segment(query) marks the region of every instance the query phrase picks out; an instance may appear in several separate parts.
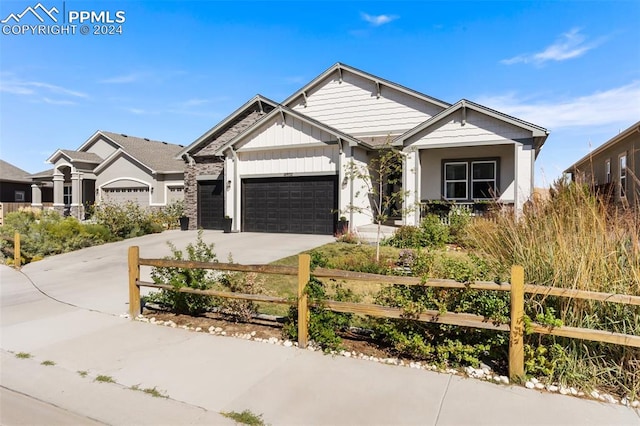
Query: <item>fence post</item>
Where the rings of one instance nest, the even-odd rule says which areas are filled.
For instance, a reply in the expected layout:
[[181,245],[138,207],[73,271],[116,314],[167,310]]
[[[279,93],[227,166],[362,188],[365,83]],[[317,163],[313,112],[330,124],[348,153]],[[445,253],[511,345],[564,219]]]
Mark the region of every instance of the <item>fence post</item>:
[[141,312],[140,305],[140,288],[138,284],[140,277],[139,252],[139,246],[130,246],[128,252],[129,287],[129,309],[130,319],[135,319]]
[[17,231],[14,234],[14,265],[16,269],[19,269],[21,265],[21,252],[20,235]]
[[509,363],[508,365],[510,381],[521,381],[524,377],[524,270],[522,266],[514,265],[511,271],[511,306],[510,311],[511,315],[509,345]]
[[308,296],[306,291],[306,287],[310,279],[310,255],[306,254],[299,255],[298,272],[298,346],[301,348],[306,348],[308,337],[308,322],[309,318],[308,301]]

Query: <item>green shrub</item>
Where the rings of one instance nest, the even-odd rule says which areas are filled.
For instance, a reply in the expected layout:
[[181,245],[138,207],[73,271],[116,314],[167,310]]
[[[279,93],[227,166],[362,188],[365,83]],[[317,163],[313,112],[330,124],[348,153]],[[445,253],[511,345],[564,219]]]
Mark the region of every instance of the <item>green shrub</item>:
[[[154,267],[151,272],[151,276],[154,283],[172,285],[175,290],[185,287],[202,290],[211,289],[217,283],[216,273],[210,270],[204,269],[178,268],[174,267]],[[158,292],[147,295],[147,300],[158,303],[167,307],[173,312],[181,314],[197,315],[206,312],[212,305],[212,296],[185,293],[169,290],[162,290]],[[214,243],[208,244],[202,240],[202,231],[199,230],[195,244],[190,242],[186,248],[186,259],[182,250],[176,248],[172,243],[168,242],[172,255],[164,259],[177,260],[186,260],[202,262],[218,262],[214,249]]]
[[72,217],[63,217],[54,211],[27,210],[9,213],[5,218],[5,223],[0,229],[2,240],[1,245],[3,256],[13,258],[13,238],[15,232],[19,232],[21,240],[21,250],[23,263],[42,258],[46,256],[63,253],[111,241],[113,237],[106,227],[95,224],[85,224]]
[[[323,301],[329,299],[327,292],[327,287],[323,282],[312,276],[306,287],[306,289],[309,299],[309,304],[317,304],[309,308],[310,314],[308,333],[309,339],[312,340],[326,351],[337,350],[342,349],[342,340],[338,334],[338,332],[349,327],[353,318],[352,314],[339,313],[327,310],[322,307]],[[297,341],[298,335],[298,311],[297,306],[291,306],[283,328],[283,335],[287,338]],[[339,284],[334,284],[332,299],[338,301],[348,301],[352,302],[357,300],[355,296],[351,290],[345,289]]]
[[137,203],[129,201],[125,203],[111,203],[105,202],[95,206],[94,214],[93,218],[97,224],[103,225],[109,229],[113,235],[120,239],[136,237],[152,233],[162,232],[164,226],[157,221],[154,221],[154,214],[150,211],[142,207]]
[[439,289],[434,287],[393,285],[385,287],[376,295],[376,303],[402,309],[406,318],[397,320],[383,319],[371,320],[375,338],[389,346],[399,355],[452,366],[467,365],[477,366],[483,358],[489,358],[493,360],[504,359],[508,349],[508,334],[501,332],[419,322],[413,319],[427,310],[433,310],[441,312],[466,312],[484,316],[488,320],[498,323],[509,322],[509,297],[506,293],[465,289]]
[[425,248],[423,247],[436,248],[442,247],[448,242],[449,236],[449,227],[441,222],[440,218],[436,215],[432,214],[428,214],[423,219],[419,227],[409,226],[401,226],[392,237],[384,242],[384,244],[399,248]]

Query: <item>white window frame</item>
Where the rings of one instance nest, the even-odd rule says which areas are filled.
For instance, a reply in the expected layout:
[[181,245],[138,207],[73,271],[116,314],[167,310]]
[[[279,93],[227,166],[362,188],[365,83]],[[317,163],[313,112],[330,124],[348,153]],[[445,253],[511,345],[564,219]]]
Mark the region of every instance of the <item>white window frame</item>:
[[[498,165],[496,160],[478,160],[471,162],[471,171],[470,175],[471,181],[470,190],[471,194],[471,198],[475,200],[485,200],[494,199],[497,193],[494,196],[486,197],[487,198],[475,197],[473,193],[474,182],[493,182],[493,187],[496,192],[498,187],[497,182],[498,171],[497,170]],[[486,164],[488,163],[492,163],[494,167],[494,173],[492,179],[473,179],[473,168],[475,164]]]
[[610,158],[605,160],[605,182],[606,184],[610,184],[611,182],[611,160]]
[[26,198],[26,194],[25,191],[21,191],[17,190],[15,191],[14,192],[14,201],[17,202],[25,202]]
[[[626,199],[627,187],[627,169],[628,165],[627,158],[627,153],[625,152],[618,155],[618,166],[619,188],[619,199]],[[622,164],[624,160],[624,168]]]
[[[469,190],[469,162],[465,161],[452,161],[450,162],[445,162],[443,169],[443,183],[444,181],[443,195],[446,200],[468,200]],[[458,183],[463,181],[465,185],[465,198],[448,197],[447,188],[447,183]],[[447,174],[446,173],[448,165],[465,165],[465,179],[455,179],[449,180],[446,178]]]

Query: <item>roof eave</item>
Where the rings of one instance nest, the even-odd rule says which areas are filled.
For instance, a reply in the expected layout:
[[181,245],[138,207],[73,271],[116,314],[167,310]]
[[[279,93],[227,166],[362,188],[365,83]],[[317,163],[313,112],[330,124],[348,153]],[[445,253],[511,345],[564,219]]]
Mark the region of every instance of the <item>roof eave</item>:
[[248,108],[258,101],[268,103],[274,108],[279,104],[259,94],[252,98],[240,107],[197,139],[189,145],[176,154],[175,159],[182,159],[183,154],[190,154],[191,151],[205,141],[212,135],[227,125]]
[[300,97],[305,92],[311,89],[333,73],[339,70],[344,70],[361,77],[383,85],[422,100],[433,104],[444,109],[448,108],[451,104],[393,82],[387,79],[381,78],[345,64],[339,62],[333,65],[282,102],[283,105],[287,106],[296,99]]

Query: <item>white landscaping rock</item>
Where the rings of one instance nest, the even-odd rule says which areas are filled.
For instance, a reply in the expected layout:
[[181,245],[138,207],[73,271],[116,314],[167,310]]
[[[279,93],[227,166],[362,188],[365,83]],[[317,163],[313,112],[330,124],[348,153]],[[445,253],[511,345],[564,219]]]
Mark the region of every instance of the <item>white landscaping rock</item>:
[[510,382],[509,378],[506,376],[500,376],[500,380],[502,384],[509,384]]
[[532,381],[528,381],[525,383],[525,387],[528,389],[532,389],[536,386],[535,385]]
[[600,395],[598,391],[597,390],[593,390],[590,392],[590,396],[595,399],[599,399]]
[[578,395],[578,391],[574,387],[570,387],[569,390],[569,391],[573,396],[577,396]]
[[570,390],[569,389],[564,387],[560,387],[560,391],[559,389],[560,394],[565,395],[569,394],[570,392]]
[[291,341],[287,340],[284,342],[284,346],[287,347],[292,347],[293,345],[293,343]]
[[202,328],[200,327],[196,327],[195,330],[195,332],[201,332],[202,330]]
[[540,390],[544,389],[544,385],[541,383],[537,383],[534,385],[536,389]]
[[558,392],[559,389],[558,386],[554,385],[549,385],[547,388],[548,391],[551,392]]
[[631,407],[635,408],[639,408],[640,406],[640,402],[639,400],[634,400],[631,404],[630,403]]

